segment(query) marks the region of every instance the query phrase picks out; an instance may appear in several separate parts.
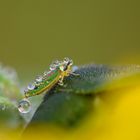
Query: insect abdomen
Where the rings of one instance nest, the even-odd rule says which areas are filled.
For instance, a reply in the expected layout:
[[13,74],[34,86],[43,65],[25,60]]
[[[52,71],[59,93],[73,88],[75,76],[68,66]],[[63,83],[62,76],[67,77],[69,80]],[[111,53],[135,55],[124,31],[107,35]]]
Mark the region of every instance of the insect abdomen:
[[38,86],[33,90],[27,92],[29,93],[26,93],[28,97],[37,95],[41,93],[46,90],[49,90],[52,86],[58,82],[59,78],[61,73],[59,69],[54,71],[53,71],[48,75],[49,76],[45,78],[47,79],[45,79],[41,82],[39,86]]

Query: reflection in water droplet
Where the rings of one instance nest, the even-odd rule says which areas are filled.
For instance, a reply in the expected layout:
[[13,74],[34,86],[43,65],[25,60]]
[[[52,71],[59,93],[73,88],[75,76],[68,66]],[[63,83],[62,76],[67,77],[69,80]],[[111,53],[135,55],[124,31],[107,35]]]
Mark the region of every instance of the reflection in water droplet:
[[20,101],[18,105],[18,110],[22,113],[28,113],[31,109],[31,105],[29,101],[30,100],[24,99]]

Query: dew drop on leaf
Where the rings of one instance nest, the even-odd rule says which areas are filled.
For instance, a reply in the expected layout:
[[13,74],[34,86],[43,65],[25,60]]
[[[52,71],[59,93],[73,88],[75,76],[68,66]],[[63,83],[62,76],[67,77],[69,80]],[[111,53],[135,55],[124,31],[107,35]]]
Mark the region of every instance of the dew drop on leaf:
[[18,105],[18,108],[19,112],[23,113],[27,113],[30,112],[31,108],[31,105],[29,101],[30,100],[24,99],[20,101]]

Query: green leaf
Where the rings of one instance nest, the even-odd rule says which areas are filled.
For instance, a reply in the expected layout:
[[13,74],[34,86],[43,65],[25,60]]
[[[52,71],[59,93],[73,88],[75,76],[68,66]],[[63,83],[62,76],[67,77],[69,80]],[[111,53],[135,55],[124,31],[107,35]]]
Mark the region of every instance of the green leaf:
[[16,105],[16,101],[20,98],[21,98],[20,88],[19,87],[19,83],[16,72],[12,69],[8,67],[8,68],[0,66],[0,125],[0,129],[16,129],[24,125],[24,120],[19,113],[17,108]]
[[50,123],[50,122],[62,126],[70,127],[78,123],[80,123],[79,122],[90,110],[92,103],[92,98],[89,97],[91,96],[85,96],[87,97],[72,94],[66,93],[54,93],[52,92],[54,91],[50,92],[48,96],[46,96],[44,102],[42,102],[42,103],[36,112],[33,118],[33,122],[40,123],[46,122]]
[[34,123],[38,123],[44,122],[48,124],[51,123],[51,124],[55,124],[58,126],[63,126],[68,128],[76,125],[87,116],[89,115],[91,111],[93,111],[95,106],[92,104],[96,102],[96,95],[100,95],[98,94],[102,92],[102,95],[105,90],[106,90],[107,86],[113,82],[121,79],[125,79],[126,77],[130,77],[135,74],[140,73],[140,66],[135,65],[127,66],[117,66],[113,67],[102,65],[91,65],[87,66],[83,66],[74,72],[80,75],[76,76],[72,75],[64,79],[65,86],[61,86],[57,85],[49,91],[46,95],[43,102],[41,104],[34,115],[28,127],[29,129]]

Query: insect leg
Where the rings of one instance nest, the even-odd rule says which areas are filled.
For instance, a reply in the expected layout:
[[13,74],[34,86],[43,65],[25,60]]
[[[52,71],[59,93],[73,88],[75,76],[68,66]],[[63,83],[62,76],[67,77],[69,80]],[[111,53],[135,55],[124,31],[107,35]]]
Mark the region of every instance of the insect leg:
[[58,83],[61,87],[62,86],[64,85],[64,81],[63,83],[64,76],[63,76],[59,79]]
[[73,72],[70,72],[70,74],[75,76],[79,76],[81,75]]

